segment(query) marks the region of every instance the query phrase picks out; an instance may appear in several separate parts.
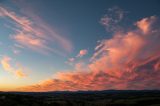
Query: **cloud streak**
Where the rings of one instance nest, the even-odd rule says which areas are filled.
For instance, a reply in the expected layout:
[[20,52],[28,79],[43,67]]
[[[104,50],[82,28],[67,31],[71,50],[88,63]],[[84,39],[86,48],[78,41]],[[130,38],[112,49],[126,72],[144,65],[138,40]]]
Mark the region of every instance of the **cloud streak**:
[[12,59],[11,58],[7,56],[3,56],[3,58],[1,60],[1,64],[4,70],[10,73],[15,75],[17,77],[22,78],[26,77],[26,75],[23,71],[23,67],[16,67],[15,69],[15,67],[10,64],[12,63],[10,63]]
[[120,32],[118,31],[114,33],[113,38],[109,39],[106,39],[102,41],[97,45],[96,50],[92,58],[92,62],[90,63],[84,68],[79,67],[78,71],[65,72],[56,74],[56,78],[46,80],[34,85],[23,87],[20,89],[23,91],[42,91],[65,90],[93,90],[116,89],[160,89],[160,81],[159,83],[160,75],[160,41],[159,43],[160,35],[160,27],[157,23],[159,19],[155,16],[150,16],[152,17],[147,17],[140,20],[136,22],[136,28],[131,30],[131,29],[125,32],[123,31]]
[[[21,45],[28,48],[28,49],[32,49],[32,50],[47,54],[53,52],[60,55],[64,55],[64,51],[66,53],[68,53],[72,51],[72,46],[71,42],[67,39],[63,37],[58,34],[48,25],[38,16],[35,15],[30,12],[29,15],[29,17],[19,15],[12,11],[3,7],[0,7],[0,17],[6,17],[12,21],[14,23],[15,27],[10,29],[15,30],[15,34],[12,34],[11,38]],[[59,48],[61,49],[56,49]],[[51,45],[52,43],[52,47]]]

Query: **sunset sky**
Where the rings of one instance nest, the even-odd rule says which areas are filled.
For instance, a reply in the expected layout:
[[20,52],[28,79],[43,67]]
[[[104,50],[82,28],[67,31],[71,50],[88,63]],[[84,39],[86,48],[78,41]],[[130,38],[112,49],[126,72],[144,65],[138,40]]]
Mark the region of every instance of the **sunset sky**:
[[73,91],[80,90],[96,90],[119,89],[160,89],[160,11],[160,0],[88,0],[0,0],[0,91],[62,91],[69,90]]

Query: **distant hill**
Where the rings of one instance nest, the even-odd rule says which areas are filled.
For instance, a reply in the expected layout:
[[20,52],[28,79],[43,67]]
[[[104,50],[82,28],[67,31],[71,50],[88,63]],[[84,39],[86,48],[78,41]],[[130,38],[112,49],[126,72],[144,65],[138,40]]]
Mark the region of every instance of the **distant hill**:
[[128,93],[130,94],[135,93],[139,94],[144,93],[160,93],[160,90],[102,90],[100,91],[55,91],[41,92],[14,92],[16,91],[12,92],[6,92],[0,91],[0,93],[5,94],[18,94],[33,95],[40,95],[44,96],[42,95],[47,96],[47,95],[50,96],[48,95],[63,94],[116,94],[114,93],[119,94],[124,94]]

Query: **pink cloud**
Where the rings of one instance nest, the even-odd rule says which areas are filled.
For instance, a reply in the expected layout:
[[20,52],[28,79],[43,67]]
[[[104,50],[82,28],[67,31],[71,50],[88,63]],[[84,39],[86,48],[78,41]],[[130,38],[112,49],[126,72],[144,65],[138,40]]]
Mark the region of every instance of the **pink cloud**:
[[[6,17],[10,19],[14,22],[15,26],[14,28],[10,28],[15,31],[15,34],[12,34],[11,38],[21,45],[28,48],[40,52],[38,51],[45,53],[43,52],[48,53],[53,52],[60,55],[63,55],[72,51],[72,46],[71,42],[67,39],[63,37],[58,34],[47,24],[39,17],[34,14],[30,12],[29,15],[27,14],[28,17],[24,16],[21,16],[12,11],[9,10],[3,7],[0,7],[0,16],[2,17]],[[52,47],[49,45],[54,44]],[[58,47],[60,49],[54,49]],[[26,40],[25,42],[23,41]]]
[[75,57],[69,58],[67,62],[66,63],[70,65],[74,65],[72,64],[75,63],[77,59],[77,58],[82,57],[88,54],[88,50],[84,49],[82,50],[79,51],[79,52]]
[[82,50],[80,50],[79,55],[78,53],[77,57],[81,57],[85,56],[88,52],[88,50],[84,49]]
[[76,59],[73,58],[69,58],[69,61],[72,62]]
[[150,30],[144,33],[141,33],[141,29],[138,25],[136,28],[123,33],[118,32],[114,34],[113,38],[104,40],[96,47],[96,51],[93,55],[92,62],[88,64],[84,69],[79,65],[77,65],[78,71],[77,70],[69,72],[65,72],[57,73],[55,78],[46,80],[34,85],[29,86],[20,88],[23,91],[42,91],[65,90],[93,90],[116,89],[160,89],[160,67],[160,41],[159,43],[160,36],[160,32],[159,28],[155,28],[154,26],[157,22],[152,23],[155,18],[151,18],[154,16],[151,16],[138,21],[140,23],[144,21],[144,19],[147,20]]
[[71,57],[73,58],[69,58],[65,63],[72,66],[74,64],[75,60],[75,58]]
[[155,22],[157,18],[154,16],[149,17],[151,18],[145,18],[137,22],[136,24],[139,29],[143,31],[142,32],[146,33],[151,30],[151,25]]
[[154,68],[156,71],[160,70],[160,59],[154,66]]
[[[28,48],[42,53],[47,54],[48,52],[52,52],[53,49],[49,48],[47,45],[46,41],[42,39],[35,37],[29,34],[25,34],[24,32],[19,32],[17,35],[12,37],[12,39],[16,40],[19,44],[21,44],[26,47],[28,47]],[[56,51],[57,50],[53,51],[56,52]]]
[[68,65],[75,65],[75,68],[77,64],[80,64],[76,62],[79,62],[77,60],[82,57],[88,54],[88,50],[84,49],[82,50],[80,50],[78,54],[74,57],[68,59],[66,62]]

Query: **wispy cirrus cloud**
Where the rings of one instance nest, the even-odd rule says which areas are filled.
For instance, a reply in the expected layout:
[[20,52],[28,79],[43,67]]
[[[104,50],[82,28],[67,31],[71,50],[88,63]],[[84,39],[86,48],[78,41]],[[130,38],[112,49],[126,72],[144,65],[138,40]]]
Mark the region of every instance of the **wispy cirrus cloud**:
[[[28,17],[24,15],[24,16],[17,14],[14,12],[1,6],[0,9],[0,15],[1,17],[5,17],[9,19],[11,19],[15,26],[14,28],[10,28],[15,31],[15,33],[11,35],[11,38],[16,41],[16,43],[28,48],[29,49],[47,54],[53,52],[60,55],[64,55],[64,52],[68,53],[72,51],[72,46],[71,42],[67,39],[63,37],[58,34],[38,16],[37,16],[34,14],[30,13],[30,16]],[[56,49],[59,48],[61,49]]]
[[22,86],[21,90],[26,91],[42,91],[65,90],[93,90],[116,89],[160,89],[160,81],[159,83],[160,75],[160,41],[159,43],[160,37],[160,27],[158,23],[158,17],[154,16],[150,16],[152,17],[147,17],[140,20],[134,23],[138,23],[139,24],[134,24],[136,28],[131,29],[127,31],[114,31],[114,36],[110,39],[105,39],[100,42],[97,46],[95,52],[91,58],[92,62],[90,63],[84,68],[77,66],[78,69],[74,70],[76,71],[58,73],[55,78],[46,80],[34,85],[23,87]]
[[23,67],[18,66],[20,67],[16,67],[10,64],[12,63],[9,63],[13,60],[11,58],[7,56],[3,56],[3,57],[0,62],[1,62],[1,64],[4,70],[10,73],[15,75],[16,76],[20,78],[23,78],[27,76],[23,71]]

